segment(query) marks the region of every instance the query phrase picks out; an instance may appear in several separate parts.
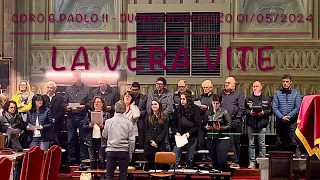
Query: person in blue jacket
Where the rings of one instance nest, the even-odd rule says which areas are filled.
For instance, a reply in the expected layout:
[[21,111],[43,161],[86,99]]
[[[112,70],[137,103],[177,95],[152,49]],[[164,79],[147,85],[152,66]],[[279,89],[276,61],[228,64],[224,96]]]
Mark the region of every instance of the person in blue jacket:
[[302,98],[298,89],[292,88],[292,77],[288,74],[282,76],[282,88],[277,91],[274,95],[273,100],[273,106],[272,104],[273,111],[276,117],[276,122],[277,144],[279,150],[289,150],[295,151],[297,157],[301,157],[300,147],[298,145],[296,136],[295,131],[297,127],[297,123],[298,115],[300,109]]

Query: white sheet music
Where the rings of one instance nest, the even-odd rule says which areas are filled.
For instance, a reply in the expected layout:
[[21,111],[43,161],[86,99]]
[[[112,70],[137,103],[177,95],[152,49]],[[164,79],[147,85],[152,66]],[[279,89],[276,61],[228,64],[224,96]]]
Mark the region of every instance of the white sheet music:
[[80,103],[69,103],[68,105],[73,109],[77,109],[77,107],[80,107]]
[[181,136],[179,136],[175,135],[175,140],[177,148],[178,147],[182,147],[188,143],[188,140],[186,136],[185,135]]
[[198,106],[201,106],[202,105],[200,100],[196,101],[194,101],[194,104]]

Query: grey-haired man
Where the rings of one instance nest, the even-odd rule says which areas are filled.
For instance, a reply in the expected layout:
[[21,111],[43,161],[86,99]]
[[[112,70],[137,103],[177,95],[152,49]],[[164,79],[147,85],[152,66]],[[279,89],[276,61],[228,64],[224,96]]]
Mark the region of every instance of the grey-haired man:
[[105,126],[102,135],[107,141],[107,149],[106,147],[107,155],[107,180],[113,179],[115,170],[118,164],[120,172],[119,177],[120,180],[127,180],[127,171],[129,162],[132,160],[132,155],[134,151],[135,143],[135,137],[133,133],[133,126],[132,122],[125,118],[123,114],[126,110],[126,107],[123,101],[118,101],[115,105],[115,116],[105,122]]

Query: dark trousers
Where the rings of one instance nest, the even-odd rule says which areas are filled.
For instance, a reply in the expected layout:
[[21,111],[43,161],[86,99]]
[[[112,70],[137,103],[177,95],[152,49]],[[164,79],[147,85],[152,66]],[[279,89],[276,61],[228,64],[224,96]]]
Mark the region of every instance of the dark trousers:
[[[80,162],[83,160],[88,158],[88,147],[84,143],[87,132],[86,133],[82,127],[82,125],[84,116],[81,114],[82,115],[74,114],[70,114],[69,113],[67,122],[68,140],[68,161],[70,165],[73,165],[76,161],[77,163],[77,156],[76,156],[79,151],[76,147],[80,144]],[[79,137],[77,131],[77,130],[79,127]]]
[[209,151],[210,158],[212,159],[212,164],[214,169],[226,172],[228,171],[228,164],[227,162],[228,158],[229,140],[227,139],[207,139],[206,141],[206,145]]
[[[61,137],[60,134],[61,136],[62,127],[62,123],[54,123],[53,126],[53,133],[52,137],[53,145],[56,145],[61,146],[61,139],[60,141]],[[62,121],[61,119],[60,121]]]
[[137,148],[139,149],[143,149],[144,147],[144,141],[145,131],[143,125],[143,121],[139,119],[137,124],[138,126],[138,138],[137,140],[138,144]]
[[91,169],[98,169],[96,168],[102,169],[106,169],[105,154],[105,148],[101,146],[101,138],[92,138],[91,143],[91,147],[88,148],[89,155],[91,163]]
[[206,145],[205,140],[205,135],[204,137],[205,132],[204,131],[200,129],[198,132],[198,144],[199,150],[204,150]]
[[230,139],[230,145],[229,150],[232,152],[234,152],[233,161],[235,163],[239,163],[240,149],[240,138],[242,131],[242,121],[233,121],[232,124],[231,133],[240,133],[237,135],[231,135],[229,141]]
[[20,180],[20,178],[22,167],[22,161],[24,160],[20,159],[15,165],[13,175],[13,180]]
[[[23,149],[25,149],[29,148],[29,146],[31,142],[32,141],[28,141],[30,135],[31,136],[33,135],[29,133],[31,132],[27,132],[23,134],[19,137],[20,143]],[[26,114],[27,113],[23,112],[18,113],[23,117],[27,118],[26,117]],[[23,122],[24,126],[25,127],[29,124],[25,121]]]
[[277,142],[277,146],[278,150],[293,151],[295,151],[297,144],[295,131],[297,127],[297,123],[295,122],[284,122],[281,120],[277,120],[276,124]]
[[113,180],[114,176],[114,171],[115,171],[118,164],[119,168],[119,180],[127,180],[127,175],[128,165],[130,160],[129,153],[124,151],[117,151],[111,152],[113,151],[108,151],[107,154],[107,180]]
[[148,170],[151,170],[156,168],[155,165],[155,154],[148,154],[147,156],[146,154],[146,159],[148,163]]

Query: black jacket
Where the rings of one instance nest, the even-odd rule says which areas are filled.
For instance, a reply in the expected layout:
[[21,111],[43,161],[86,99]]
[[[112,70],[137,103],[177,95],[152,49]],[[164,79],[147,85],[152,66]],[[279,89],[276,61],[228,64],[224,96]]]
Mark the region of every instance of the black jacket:
[[[163,124],[160,124],[160,123],[156,121],[156,123],[149,123],[148,118],[148,116],[146,116],[146,120],[145,127],[146,129],[144,146],[145,154],[148,155],[154,154],[159,151],[165,151],[166,149],[166,147],[165,138],[168,133],[169,126],[169,122],[167,118],[165,120]],[[159,146],[156,148],[154,148],[151,144],[150,140],[153,140]]]
[[226,94],[223,90],[221,93],[222,98],[221,107],[222,107],[228,111],[228,113],[231,117],[232,121],[242,122],[242,119],[244,115],[245,111],[245,104],[244,106],[245,101],[245,97],[242,91],[241,91],[237,89],[236,90],[230,93],[231,94]]
[[51,102],[48,95],[44,95],[44,96],[46,107],[50,109],[50,113],[53,119],[55,119],[55,121],[53,124],[53,131],[56,133],[60,133],[62,129],[63,120],[64,120],[65,113],[64,100],[62,95],[56,94],[57,95],[53,96]]
[[[231,128],[231,116],[228,114],[227,110],[221,107],[214,113],[212,110],[207,112],[207,113],[204,117],[203,123],[202,124],[202,128],[205,133],[205,138],[208,139],[216,139],[225,137],[229,137],[229,135],[223,133],[229,133]],[[214,130],[216,129],[211,130],[207,130],[205,127],[207,124],[211,125],[210,121],[214,121],[212,120],[219,121],[220,125],[220,130]]]
[[201,122],[200,109],[197,105],[190,105],[189,107],[185,108],[180,105],[179,105],[177,109],[174,111],[172,116],[171,117],[171,128],[172,132],[174,135],[178,132],[182,135],[188,132],[190,134],[189,141],[194,140],[198,137],[198,132],[201,126]]
[[143,94],[141,94],[140,92],[139,97],[138,103],[135,104],[139,106],[138,107],[140,111],[140,117],[138,119],[138,128],[141,130],[143,130],[145,125],[145,123],[144,123],[146,118],[147,112],[146,105],[147,107],[147,96]]
[[[8,128],[10,127],[14,129],[16,129],[20,131],[20,137],[26,131],[26,127],[24,122],[23,122],[22,118],[19,114],[15,114],[10,120],[5,116],[1,116],[0,119],[0,131],[3,133],[7,133]],[[19,138],[19,137],[14,134],[12,134],[8,133],[8,139],[5,145],[5,147],[7,147],[11,148],[16,152],[21,152],[23,149],[20,143]]]
[[[92,138],[93,128],[91,128],[90,129],[89,124],[91,121],[91,111],[89,111],[83,121],[82,127],[83,129],[86,133],[85,145],[90,146],[92,146]],[[107,112],[104,112],[103,115],[103,126],[105,123],[105,121],[109,119],[111,115]],[[103,128],[100,128],[101,132],[101,147],[106,147],[106,141],[102,136],[102,134]]]
[[200,100],[202,105],[206,105],[208,108],[205,110],[201,110],[200,112],[201,116],[204,116],[205,115],[207,111],[212,110],[212,98],[214,94],[212,91],[209,93],[205,93],[200,96]]
[[[271,101],[270,97],[261,95],[262,96],[258,96],[252,95],[248,97],[247,97],[245,101],[246,122],[247,125],[253,128],[266,128],[268,125],[269,121],[269,117],[272,113],[272,110]],[[261,106],[263,107],[264,115],[262,116],[255,116],[253,117],[250,113],[252,109],[253,106]]]
[[100,87],[97,88],[92,91],[90,95],[90,105],[89,103],[90,110],[93,110],[92,101],[95,96],[99,96],[102,97],[106,104],[106,106],[111,106],[111,110],[109,111],[112,117],[113,117],[114,113],[114,106],[116,102],[120,100],[120,95],[117,89],[108,85],[107,84],[107,88],[105,93],[104,94],[100,91]]

